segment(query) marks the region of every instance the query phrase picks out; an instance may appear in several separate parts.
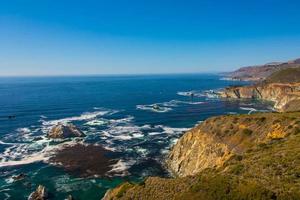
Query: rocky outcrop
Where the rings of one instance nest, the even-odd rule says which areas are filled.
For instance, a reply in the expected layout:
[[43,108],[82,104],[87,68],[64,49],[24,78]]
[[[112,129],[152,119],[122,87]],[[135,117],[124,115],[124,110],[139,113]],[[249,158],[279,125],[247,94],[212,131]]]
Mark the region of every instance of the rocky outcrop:
[[249,86],[231,87],[227,88],[220,92],[220,96],[225,98],[250,99],[258,99],[270,101],[274,102],[274,108],[280,112],[293,111],[299,111],[300,107],[295,105],[300,105],[300,83],[271,83],[267,84],[261,83],[263,84],[258,84]]
[[74,125],[69,123],[70,124],[61,124],[61,123],[56,125],[49,131],[47,136],[50,138],[54,138],[55,139],[59,138],[61,139],[75,137],[83,137],[86,135],[83,132]]
[[30,195],[28,199],[29,200],[44,200],[48,199],[48,192],[46,188],[44,186],[40,185],[39,185],[37,189],[32,193]]
[[271,140],[283,138],[294,132],[293,131],[293,127],[295,126],[296,121],[289,118],[282,118],[280,113],[266,113],[264,114],[242,115],[237,117],[233,115],[229,116],[223,116],[210,118],[186,133],[179,140],[172,150],[168,158],[167,163],[168,166],[175,175],[182,177],[196,174],[206,169],[218,168],[223,167],[224,163],[233,156],[240,155],[257,144],[264,143]]
[[300,182],[299,175],[300,159],[299,155],[300,151],[299,145],[300,139],[300,112],[295,112],[291,113],[260,113],[249,115],[236,115],[222,116],[210,118],[186,133],[179,140],[170,153],[167,163],[177,178],[168,178],[150,177],[140,184],[125,183],[107,192],[103,200],[141,200],[177,199],[202,200],[229,199],[235,200],[242,199],[248,200],[257,199],[288,199],[295,200],[300,199]]
[[14,176],[12,176],[12,178],[14,181],[19,181],[25,179],[27,177],[26,174],[22,173]]
[[174,147],[169,156],[168,162],[168,166],[176,176],[182,176],[193,175],[207,168],[212,168],[222,166],[224,162],[232,156],[232,152],[228,145],[224,143],[219,141],[219,139],[209,135],[209,133],[202,132],[200,127],[197,127],[185,134],[177,143]]

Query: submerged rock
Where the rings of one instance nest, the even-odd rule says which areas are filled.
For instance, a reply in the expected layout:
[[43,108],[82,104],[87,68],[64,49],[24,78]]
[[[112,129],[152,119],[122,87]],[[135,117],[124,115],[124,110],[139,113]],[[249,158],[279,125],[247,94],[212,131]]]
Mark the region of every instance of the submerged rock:
[[86,135],[83,132],[74,125],[70,123],[68,124],[61,124],[61,123],[56,125],[49,131],[48,136],[50,138],[59,138],[63,139],[64,138],[79,137],[83,137]]
[[65,199],[68,200],[75,200],[72,195],[67,195],[69,196]]
[[118,162],[114,159],[112,159],[107,155],[111,152],[106,150],[102,147],[97,145],[91,145],[77,144],[73,146],[67,146],[60,150],[56,152],[56,153],[49,161],[53,164],[57,166],[62,168],[68,172],[74,175],[81,177],[102,177],[106,175],[106,173],[112,169],[112,165],[116,164]]
[[22,180],[26,178],[26,175],[22,173],[20,174],[19,174],[15,176],[14,176],[11,178],[15,181],[19,181]]
[[46,188],[44,186],[40,185],[39,185],[37,189],[35,190],[37,191],[32,192],[28,198],[28,200],[44,200],[48,199],[48,192]]

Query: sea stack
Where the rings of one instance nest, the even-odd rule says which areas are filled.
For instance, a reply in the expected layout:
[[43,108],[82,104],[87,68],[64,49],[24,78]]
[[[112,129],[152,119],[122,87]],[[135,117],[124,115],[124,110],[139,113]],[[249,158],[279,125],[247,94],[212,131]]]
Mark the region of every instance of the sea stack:
[[75,137],[83,137],[86,135],[83,132],[74,125],[70,123],[68,124],[64,124],[60,123],[56,125],[49,131],[47,136],[50,138],[57,139],[59,138],[60,139]]
[[28,200],[44,200],[48,199],[48,192],[46,188],[44,186],[40,185],[39,185],[37,189],[33,192],[32,192],[28,198]]

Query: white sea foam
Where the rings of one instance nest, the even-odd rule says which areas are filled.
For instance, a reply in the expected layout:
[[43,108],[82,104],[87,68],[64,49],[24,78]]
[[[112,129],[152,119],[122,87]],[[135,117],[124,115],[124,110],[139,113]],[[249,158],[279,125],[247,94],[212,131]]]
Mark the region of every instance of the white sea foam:
[[193,97],[207,97],[209,99],[215,99],[219,97],[219,95],[214,91],[216,90],[206,90],[204,91],[193,91],[181,92],[177,92],[178,95],[191,97],[193,94]]
[[187,104],[194,105],[203,104],[206,102],[198,101],[187,101],[173,100],[174,103],[176,103],[176,105],[181,104]]
[[201,97],[206,96],[202,93],[204,92],[193,90],[195,91],[185,91],[177,92],[177,95],[189,97],[193,97],[191,96],[196,97]]
[[28,128],[27,127],[23,128],[18,128],[17,131],[23,134],[27,134],[31,132],[32,131]]
[[88,112],[81,114],[83,115],[78,116],[70,117],[57,120],[45,121],[43,121],[43,125],[46,126],[51,126],[55,125],[59,123],[66,123],[74,121],[85,121],[89,120],[94,119],[99,116],[103,116],[111,112],[109,111],[97,111],[93,112]]
[[5,145],[14,145],[14,143],[10,143],[4,142],[0,140],[0,144]]
[[78,142],[72,141],[66,142],[56,145],[49,145],[50,140],[45,139],[44,142],[48,143],[46,144],[41,141],[39,142],[42,144],[46,145],[46,147],[42,149],[39,148],[35,149],[34,146],[36,147],[40,144],[36,143],[30,144],[16,144],[6,149],[3,154],[0,154],[1,159],[0,163],[0,167],[14,166],[19,165],[23,165],[42,161],[46,162],[54,152],[62,148],[66,145],[74,145]]
[[163,134],[163,132],[152,132],[148,133],[148,135],[153,136]]
[[149,150],[148,150],[144,148],[137,148],[135,149],[138,154],[143,157],[147,157],[148,153],[149,155]]
[[188,96],[189,97],[193,94],[194,94],[195,91],[187,91],[185,92],[177,92],[178,95],[183,96]]
[[131,160],[129,161],[125,161],[121,159],[122,160],[120,160],[115,164],[111,166],[112,168],[111,170],[106,173],[110,176],[112,175],[115,176],[125,176],[129,174],[127,170],[136,162]]
[[141,133],[133,133],[132,136],[134,138],[140,138],[145,136]]
[[129,135],[118,135],[113,137],[115,138],[113,139],[120,140],[131,140],[133,137]]
[[166,126],[158,125],[159,126],[155,126],[163,129],[163,133],[170,134],[178,134],[189,130],[189,128],[174,128]]
[[257,109],[248,107],[240,107],[241,111],[242,110],[250,111],[247,113],[250,114],[253,112],[259,111]]
[[[163,113],[168,112],[172,110],[172,108],[168,107],[160,106],[158,104],[151,104],[149,105],[137,105],[136,108],[140,110],[146,110],[159,113]],[[157,108],[153,107],[156,105],[158,105],[159,107]]]
[[94,126],[101,126],[106,124],[108,122],[105,120],[98,120],[94,119],[96,120],[92,120],[85,123],[85,125]]
[[237,114],[237,112],[227,112],[227,114],[232,114],[230,115],[234,114]]

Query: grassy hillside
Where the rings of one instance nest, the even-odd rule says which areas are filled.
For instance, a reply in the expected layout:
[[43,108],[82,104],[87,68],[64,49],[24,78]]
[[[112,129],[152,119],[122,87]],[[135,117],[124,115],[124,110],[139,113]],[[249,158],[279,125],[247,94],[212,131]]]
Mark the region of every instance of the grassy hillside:
[[266,80],[267,83],[287,83],[300,82],[300,67],[296,67],[298,68],[289,68],[285,69],[275,72],[269,76]]
[[112,191],[105,199],[130,199],[157,200],[161,199],[196,200],[211,200],[226,199],[230,200],[247,199],[280,199],[284,200],[295,199],[300,199],[300,112],[295,113],[269,113],[249,115],[241,115],[214,117],[208,120],[204,123],[202,128],[209,130],[225,139],[227,135],[233,135],[236,139],[235,144],[241,143],[241,153],[233,155],[221,168],[207,169],[193,176],[171,179],[152,177],[147,179],[142,183],[137,185],[127,183]]

